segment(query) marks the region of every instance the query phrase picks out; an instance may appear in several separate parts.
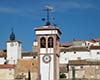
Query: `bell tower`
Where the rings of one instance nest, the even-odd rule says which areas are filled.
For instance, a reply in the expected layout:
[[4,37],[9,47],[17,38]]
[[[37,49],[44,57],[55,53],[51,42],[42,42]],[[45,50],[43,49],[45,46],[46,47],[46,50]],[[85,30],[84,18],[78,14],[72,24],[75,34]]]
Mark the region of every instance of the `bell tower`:
[[20,58],[21,60],[21,46],[22,46],[20,41],[19,41],[15,39],[15,35],[13,31],[13,28],[12,31],[9,38],[10,38],[9,42],[8,40],[6,44],[7,46],[7,64],[17,64],[17,62]]
[[35,33],[37,37],[38,47],[38,66],[39,64],[38,71],[39,69],[38,73],[39,79],[37,80],[59,80],[59,41],[61,34],[61,32],[59,28],[53,25],[52,26],[49,20],[49,12],[50,10],[47,6],[46,12],[47,10],[47,21],[45,26],[39,27],[35,29]]

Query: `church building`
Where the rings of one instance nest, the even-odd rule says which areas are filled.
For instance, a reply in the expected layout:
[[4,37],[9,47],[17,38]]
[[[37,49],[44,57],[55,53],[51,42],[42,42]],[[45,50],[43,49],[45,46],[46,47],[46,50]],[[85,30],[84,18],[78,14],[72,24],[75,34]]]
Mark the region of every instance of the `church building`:
[[100,80],[100,39],[95,39],[83,41],[84,40],[76,40],[69,43],[60,43],[60,40],[62,33],[58,27],[50,21],[50,13],[51,9],[48,7],[46,8],[47,14],[47,18],[42,20],[46,20],[46,24],[42,26],[36,27],[34,31],[35,31],[36,39],[37,40],[33,42],[32,50],[33,49],[31,52],[28,52],[22,51],[22,42],[16,39],[15,32],[14,34],[13,28],[8,41],[6,41],[6,50],[1,50],[0,53],[0,80],[60,80],[62,77],[62,79],[71,80]]

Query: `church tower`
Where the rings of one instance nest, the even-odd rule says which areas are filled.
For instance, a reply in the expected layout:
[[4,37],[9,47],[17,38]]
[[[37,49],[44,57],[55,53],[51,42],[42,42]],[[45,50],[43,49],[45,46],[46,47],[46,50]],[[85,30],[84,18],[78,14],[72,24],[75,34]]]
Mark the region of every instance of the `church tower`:
[[15,40],[15,35],[13,31],[13,28],[12,31],[10,35],[10,39],[11,40],[7,41],[7,64],[16,64],[19,58],[20,60],[21,58],[21,46],[22,46],[20,41]]
[[47,10],[47,14],[48,12],[47,17],[47,21],[45,26],[39,27],[35,29],[35,34],[37,35],[38,49],[38,66],[39,64],[38,71],[39,69],[38,73],[39,79],[37,80],[59,80],[59,41],[61,34],[61,32],[59,28],[53,25],[51,25],[50,21],[49,23],[49,19],[48,16],[49,18],[49,13],[50,9],[48,7]]

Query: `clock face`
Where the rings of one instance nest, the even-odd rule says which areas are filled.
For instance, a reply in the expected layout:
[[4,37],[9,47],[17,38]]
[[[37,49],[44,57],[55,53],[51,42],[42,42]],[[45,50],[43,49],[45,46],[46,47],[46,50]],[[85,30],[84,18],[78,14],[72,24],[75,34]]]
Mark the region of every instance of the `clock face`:
[[48,63],[52,60],[51,59],[50,55],[44,55],[43,58],[43,62]]
[[10,46],[13,47],[14,45],[14,43],[11,43]]

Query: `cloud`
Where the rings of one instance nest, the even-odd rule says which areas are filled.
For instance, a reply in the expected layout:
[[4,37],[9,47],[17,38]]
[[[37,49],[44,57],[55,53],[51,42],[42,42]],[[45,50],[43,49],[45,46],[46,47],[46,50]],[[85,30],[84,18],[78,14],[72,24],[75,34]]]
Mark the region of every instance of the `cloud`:
[[0,7],[0,13],[7,13],[8,15],[8,13],[12,14],[16,14],[22,16],[29,16],[33,15],[34,11],[31,9],[26,8],[28,9],[21,8],[17,8],[9,7]]
[[13,13],[17,12],[17,10],[13,8],[4,7],[0,7],[0,12],[3,13]]
[[[23,4],[15,3],[15,5],[13,1],[12,5],[8,4],[10,5],[4,5],[4,4],[0,6],[0,13],[10,13],[17,14],[23,16],[33,16],[35,14],[36,15],[40,13],[37,13],[37,9],[38,11],[41,10],[41,5],[42,7],[46,5],[43,4],[47,4],[47,2],[43,2],[36,4],[38,5],[34,4],[36,5],[29,4],[31,5],[27,4]],[[97,5],[93,3],[81,0],[61,0],[57,2],[56,1],[48,2],[50,4],[54,7],[54,9],[53,11],[57,10],[55,11],[61,11],[59,12],[63,11],[75,9],[73,10],[77,9],[84,10],[91,9],[93,9],[97,8]]]
[[[71,9],[86,9],[95,8],[95,5],[90,3],[84,3],[72,2],[68,2],[67,4],[66,2],[66,6],[63,7],[65,7]],[[65,5],[65,2],[64,4]]]
[[58,9],[56,10],[62,10],[60,11],[64,10],[63,11],[67,10],[71,10],[73,9],[76,10],[74,9],[81,10],[85,10],[92,9],[96,9],[97,7],[98,6],[94,3],[88,2],[81,0],[80,1],[74,0],[65,0],[67,1],[63,0],[61,2],[57,3],[54,4],[54,7]]

